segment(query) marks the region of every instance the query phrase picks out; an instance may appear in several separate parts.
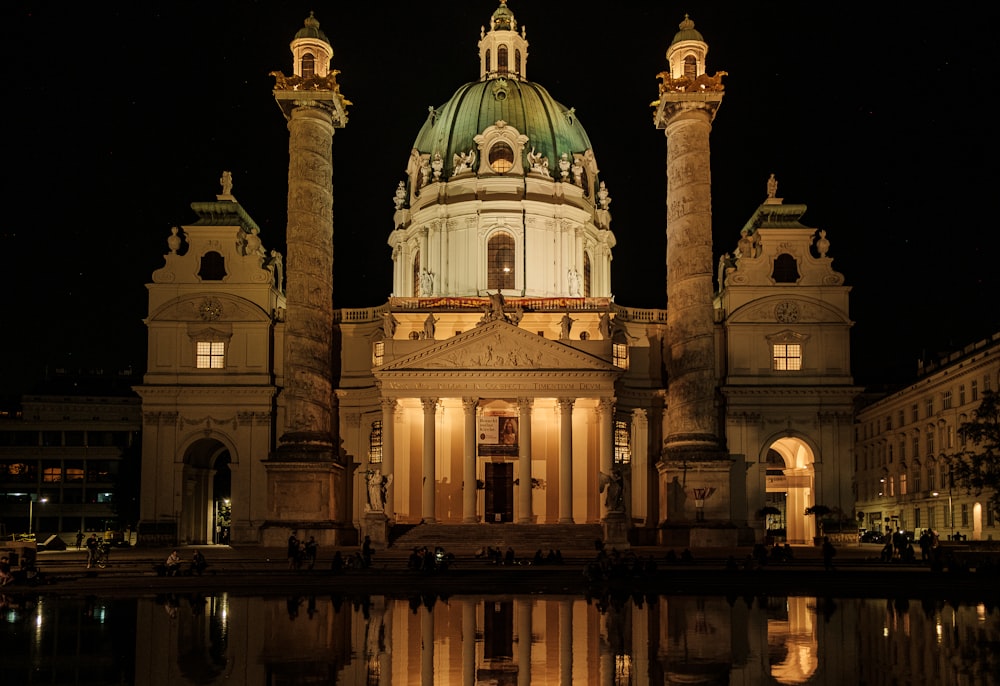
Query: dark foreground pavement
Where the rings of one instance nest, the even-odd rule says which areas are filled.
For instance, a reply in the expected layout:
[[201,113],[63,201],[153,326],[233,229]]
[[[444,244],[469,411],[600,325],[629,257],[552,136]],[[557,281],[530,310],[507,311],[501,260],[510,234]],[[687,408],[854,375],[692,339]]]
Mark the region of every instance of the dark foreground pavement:
[[[177,550],[186,568],[195,548],[201,549],[210,565],[203,575],[159,576],[155,568],[162,564],[173,548],[113,548],[107,568],[86,569],[86,552],[77,549],[39,552],[37,561],[38,575],[3,588],[3,593],[24,592],[69,595],[144,595],[168,593],[223,592],[245,595],[285,594],[298,592],[355,595],[375,594],[395,596],[434,595],[587,594],[614,592],[669,594],[762,595],[809,595],[843,597],[935,597],[950,599],[1000,600],[1000,577],[995,570],[932,571],[927,564],[878,563],[879,545],[840,546],[832,570],[825,570],[818,547],[795,547],[793,561],[751,565],[744,564],[751,549],[698,549],[691,562],[668,562],[664,548],[634,548],[629,552],[644,562],[652,558],[656,569],[638,572],[621,570],[597,577],[584,571],[595,558],[595,551],[565,551],[562,565],[533,565],[524,560],[514,565],[494,565],[470,555],[459,554],[449,569],[429,574],[407,570],[408,550],[377,550],[372,568],[331,572],[333,550],[321,551],[314,569],[290,570],[284,549],[241,546],[179,546]],[[345,547],[340,552],[346,559],[358,549]]]

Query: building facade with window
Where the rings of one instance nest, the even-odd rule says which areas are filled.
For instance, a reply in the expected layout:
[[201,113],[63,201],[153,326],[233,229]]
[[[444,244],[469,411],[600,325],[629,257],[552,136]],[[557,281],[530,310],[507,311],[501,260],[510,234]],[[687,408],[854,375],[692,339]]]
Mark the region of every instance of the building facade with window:
[[40,542],[50,535],[61,535],[72,545],[77,531],[102,533],[109,528],[120,530],[132,522],[122,521],[121,497],[132,497],[133,479],[126,477],[127,484],[121,483],[125,472],[137,473],[139,468],[140,402],[134,394],[30,394],[21,399],[20,412],[0,419],[0,520],[7,535],[34,533]]
[[479,75],[430,112],[417,134],[395,195],[387,253],[393,265],[390,298],[369,308],[337,309],[331,306],[331,138],[346,122],[346,105],[330,66],[332,47],[312,16],[292,42],[293,75],[276,74],[275,94],[290,131],[288,259],[263,247],[259,229],[225,183],[216,200],[191,205],[199,219],[168,236],[169,252],[149,287],[149,365],[142,387],[144,432],[143,521],[176,524],[179,539],[195,542],[213,539],[221,473],[231,485],[233,541],[282,543],[291,527],[332,543],[391,524],[603,524],[610,539],[694,546],[752,542],[764,536],[764,505],[777,502],[792,540],[812,540],[803,508],[819,503],[851,511],[851,386],[847,285],[831,266],[826,235],[800,223],[804,205],[783,205],[772,179],[764,202],[715,268],[711,239],[708,129],[722,98],[721,76],[706,73],[707,44],[686,18],[669,47],[654,122],[668,138],[668,310],[631,308],[615,301],[611,290],[612,232],[609,189],[580,118],[527,76],[528,40],[504,1],[479,37]]
[[1000,388],[1000,333],[918,367],[918,381],[860,408],[856,417],[855,486],[857,493],[857,514],[860,527],[885,533],[899,529],[919,536],[924,529],[936,531],[942,540],[957,536],[970,540],[989,540],[1000,538],[996,515],[987,505],[988,493],[975,494],[959,486],[953,479],[953,461],[957,453],[970,449],[959,432],[960,425],[971,420],[984,392]]

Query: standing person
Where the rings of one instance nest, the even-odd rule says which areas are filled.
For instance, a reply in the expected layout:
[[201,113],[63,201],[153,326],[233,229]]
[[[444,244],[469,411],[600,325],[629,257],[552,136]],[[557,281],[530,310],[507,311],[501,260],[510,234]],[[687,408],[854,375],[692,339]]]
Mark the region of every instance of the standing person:
[[86,542],[87,554],[87,569],[90,569],[96,561],[98,549],[98,545],[96,537],[91,533]]
[[825,536],[823,541],[822,552],[825,570],[830,571],[834,570],[833,563],[833,558],[836,553],[836,549],[830,541],[829,537]]
[[85,537],[81,530],[78,530],[76,537],[76,544],[78,549],[81,549]]
[[313,536],[310,536],[308,540],[305,544],[305,555],[307,568],[311,570],[313,569],[317,558],[318,548],[318,544]]
[[206,560],[203,554],[200,550],[196,549],[193,554],[191,568],[192,573],[201,576],[208,565]]
[[364,568],[370,568],[374,551],[371,543],[370,536],[366,535],[363,542],[362,549],[362,560]]
[[298,546],[297,531],[293,529],[288,539],[287,547],[288,565],[288,569],[294,569],[296,566],[296,560],[298,556]]

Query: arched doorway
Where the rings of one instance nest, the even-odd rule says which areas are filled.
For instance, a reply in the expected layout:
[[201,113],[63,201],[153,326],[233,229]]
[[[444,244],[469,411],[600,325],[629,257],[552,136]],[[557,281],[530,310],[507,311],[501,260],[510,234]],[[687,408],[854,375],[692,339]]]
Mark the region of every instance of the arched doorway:
[[785,530],[785,540],[792,544],[812,544],[815,528],[814,518],[805,516],[805,509],[814,504],[814,453],[810,446],[800,438],[788,436],[775,440],[768,448],[766,454],[766,505],[778,508]]
[[221,441],[211,438],[203,438],[192,443],[185,453],[183,464],[183,484],[182,507],[178,533],[180,542],[186,544],[202,544],[218,542],[218,537],[222,532],[217,529],[218,523],[220,502],[225,501],[224,506],[228,517],[229,500],[231,493],[230,451]]

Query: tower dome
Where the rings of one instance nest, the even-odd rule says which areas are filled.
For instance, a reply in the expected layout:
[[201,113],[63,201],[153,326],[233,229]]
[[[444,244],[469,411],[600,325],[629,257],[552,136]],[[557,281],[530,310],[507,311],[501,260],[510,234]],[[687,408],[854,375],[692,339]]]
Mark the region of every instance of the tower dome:
[[[608,189],[600,180],[591,143],[573,108],[561,104],[542,86],[526,78],[527,42],[525,26],[520,26],[504,0],[480,33],[480,79],[460,86],[444,105],[432,107],[412,146],[405,179],[396,195],[395,230],[392,235],[395,297],[468,296],[498,289],[508,296],[555,297],[610,297],[611,234]],[[492,241],[507,246],[500,253]],[[500,267],[493,262],[508,260]]]

